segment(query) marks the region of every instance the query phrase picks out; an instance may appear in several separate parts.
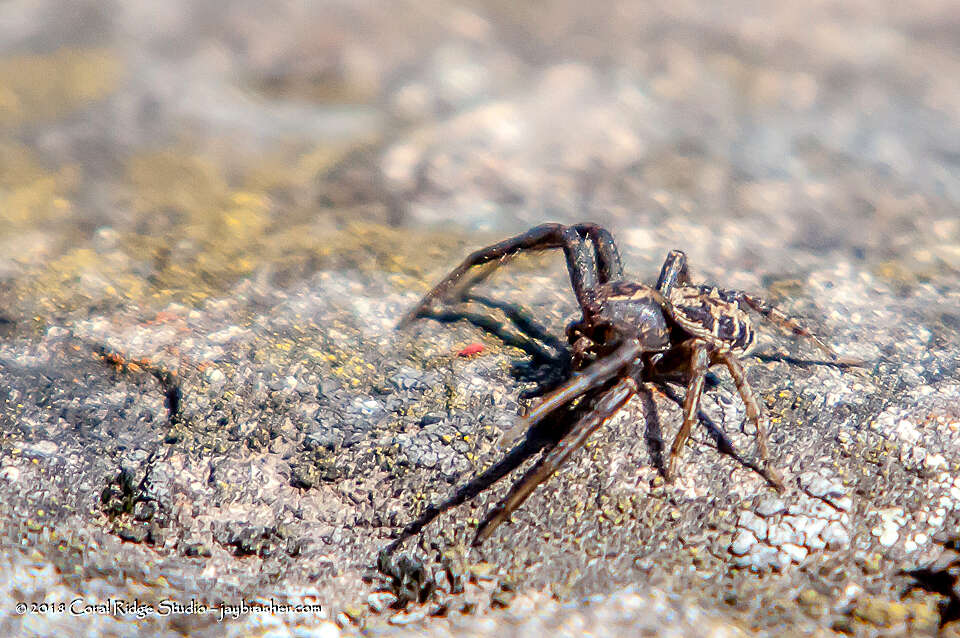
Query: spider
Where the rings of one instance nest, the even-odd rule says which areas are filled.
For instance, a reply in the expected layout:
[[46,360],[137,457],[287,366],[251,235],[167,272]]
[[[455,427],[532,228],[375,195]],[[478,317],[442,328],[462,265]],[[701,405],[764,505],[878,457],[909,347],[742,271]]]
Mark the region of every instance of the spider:
[[[421,299],[401,320],[399,328],[428,313],[435,302],[462,299],[468,289],[521,252],[563,249],[573,290],[582,315],[568,326],[565,333],[571,348],[571,374],[503,436],[504,445],[539,427],[561,428],[553,440],[515,450],[520,455],[543,448],[543,456],[514,486],[478,528],[473,544],[479,544],[582,446],[597,428],[614,416],[634,396],[645,391],[645,384],[679,383],[686,386],[682,423],[670,449],[664,473],[668,483],[677,476],[677,464],[697,417],[708,371],[713,365],[724,365],[732,378],[756,432],[762,474],[777,490],[784,490],[782,478],[770,462],[765,420],[738,358],[754,344],[755,335],[749,310],[815,345],[839,365],[841,361],[835,351],[792,318],[757,297],[744,292],[691,283],[685,254],[678,250],[669,251],[654,287],[625,280],[619,252],[609,231],[593,223],[566,225],[553,223],[537,226],[526,232],[474,252]],[[486,483],[472,483],[441,504],[429,507],[419,518],[405,528],[390,547],[415,534],[445,510],[472,498],[522,462],[517,460],[494,469]],[[576,419],[572,425],[556,424],[564,409]]]

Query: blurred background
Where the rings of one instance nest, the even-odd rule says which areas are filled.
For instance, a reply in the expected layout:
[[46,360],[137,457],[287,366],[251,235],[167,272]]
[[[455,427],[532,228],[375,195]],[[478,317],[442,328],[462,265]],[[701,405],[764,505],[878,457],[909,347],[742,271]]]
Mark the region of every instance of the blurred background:
[[[951,0],[787,3],[677,1],[661,2],[553,0],[535,3],[347,0],[318,2],[91,0],[9,0],[0,5],[0,295],[8,320],[137,302],[202,299],[253,273],[281,286],[323,268],[370,267],[420,278],[485,238],[498,238],[544,220],[594,220],[612,226],[636,269],[655,270],[663,247],[684,245],[698,264],[784,271],[827,259],[864,260],[885,277],[913,279],[960,268],[958,205],[960,198],[960,16]],[[416,233],[440,228],[448,243]]]

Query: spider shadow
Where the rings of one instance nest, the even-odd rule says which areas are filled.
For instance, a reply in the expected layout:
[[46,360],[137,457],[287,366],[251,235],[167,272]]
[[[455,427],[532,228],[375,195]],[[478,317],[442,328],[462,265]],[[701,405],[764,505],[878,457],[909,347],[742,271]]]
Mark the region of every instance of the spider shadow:
[[[389,557],[407,539],[415,535],[446,511],[470,500],[487,490],[540,451],[547,452],[563,439],[587,408],[582,402],[576,406],[568,406],[553,413],[528,431],[518,444],[513,447],[502,459],[463,485],[457,488],[451,496],[437,504],[428,506],[415,520],[408,524],[394,540],[381,552]],[[498,508],[492,508],[480,523],[480,529],[484,526],[497,514]]]
[[[459,308],[427,309],[419,317],[432,319],[442,323],[452,323],[464,320],[501,340],[504,344],[522,350],[530,359],[522,359],[511,364],[511,374],[516,381],[535,385],[520,392],[520,398],[527,399],[542,396],[550,392],[566,380],[572,371],[570,350],[568,345],[553,335],[521,306],[511,302],[495,300],[485,296],[470,293],[463,296]],[[506,321],[499,319],[497,314],[501,314]]]

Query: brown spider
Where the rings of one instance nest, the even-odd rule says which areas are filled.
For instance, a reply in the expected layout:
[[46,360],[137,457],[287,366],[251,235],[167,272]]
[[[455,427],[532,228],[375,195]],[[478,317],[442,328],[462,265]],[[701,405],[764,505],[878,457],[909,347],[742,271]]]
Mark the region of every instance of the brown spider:
[[[529,454],[544,448],[543,456],[515,485],[479,527],[474,544],[479,544],[579,448],[599,426],[615,415],[634,395],[645,391],[644,384],[680,383],[686,385],[682,425],[672,444],[664,476],[670,482],[676,475],[677,461],[698,416],[700,400],[709,367],[722,363],[728,370],[746,407],[746,414],[755,427],[764,477],[780,491],[784,482],[770,463],[764,417],[737,357],[753,345],[755,335],[748,308],[797,336],[805,337],[837,363],[841,362],[834,351],[795,320],[756,297],[743,292],[691,284],[683,251],[670,251],[654,287],[624,280],[620,256],[610,233],[596,224],[584,223],[575,225],[545,224],[475,252],[438,284],[401,320],[398,328],[427,313],[435,300],[463,298],[469,288],[520,252],[562,248],[565,254],[569,273],[582,317],[569,325],[565,333],[572,348],[572,375],[538,404],[503,437],[506,444],[527,433],[528,442],[539,423],[558,430],[552,439],[519,446],[506,459],[441,504],[430,507],[416,520],[407,526],[387,551],[418,532],[442,512],[473,497],[514,468]],[[562,408],[577,406],[573,426],[556,422]]]

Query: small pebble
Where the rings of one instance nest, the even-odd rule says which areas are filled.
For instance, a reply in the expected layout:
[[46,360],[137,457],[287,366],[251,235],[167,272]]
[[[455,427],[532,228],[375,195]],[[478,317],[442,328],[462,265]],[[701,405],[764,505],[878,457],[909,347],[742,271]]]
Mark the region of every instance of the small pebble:
[[782,523],[770,525],[767,536],[767,540],[771,545],[778,546],[788,543],[798,544],[801,540],[795,530],[787,524]]
[[852,498],[848,496],[845,496],[841,498],[828,498],[829,502],[836,508],[845,512],[849,512],[852,508]]
[[824,549],[826,545],[825,541],[818,535],[814,536],[807,536],[804,545],[811,551],[818,551]]
[[759,515],[766,518],[782,513],[786,510],[786,506],[782,499],[775,497],[765,497],[757,506],[756,511]]
[[766,538],[768,529],[768,525],[766,521],[750,511],[745,511],[740,514],[737,524],[740,527],[750,531],[756,538],[761,540]]
[[823,477],[817,476],[807,482],[805,489],[810,495],[819,498],[825,498],[829,496],[842,497],[844,493],[842,485],[832,483]]
[[744,529],[739,532],[730,545],[730,552],[739,556],[749,553],[753,546],[757,545],[757,538],[749,531]]
[[794,528],[800,537],[802,544],[806,544],[808,539],[814,538],[820,534],[829,522],[826,519],[803,516],[789,517],[789,522],[786,518],[783,522],[788,522]]
[[800,563],[807,557],[809,550],[805,547],[790,543],[786,543],[780,547],[780,551],[789,556],[793,563]]
[[750,556],[753,560],[750,566],[752,571],[760,571],[771,568],[779,568],[779,552],[777,548],[762,544],[757,544],[751,549]]
[[885,547],[889,547],[896,543],[899,537],[899,534],[897,529],[891,526],[885,526],[878,539],[881,545]]
[[402,611],[395,614],[388,619],[388,622],[394,625],[402,626],[421,621],[426,617],[427,610],[422,609],[409,612]]
[[397,601],[397,597],[393,594],[389,592],[376,592],[370,594],[367,599],[367,603],[372,610],[379,613]]
[[850,538],[849,534],[843,526],[836,522],[831,522],[819,536],[823,539],[829,549],[838,549],[848,547],[850,543]]

